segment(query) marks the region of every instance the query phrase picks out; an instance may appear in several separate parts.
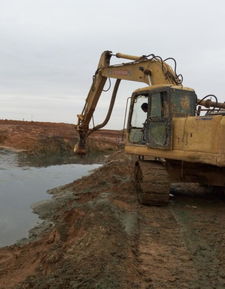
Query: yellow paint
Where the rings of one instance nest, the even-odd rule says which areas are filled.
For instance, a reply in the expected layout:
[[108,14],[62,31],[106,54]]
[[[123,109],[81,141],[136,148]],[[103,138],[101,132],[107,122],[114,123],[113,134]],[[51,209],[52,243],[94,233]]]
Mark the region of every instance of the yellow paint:
[[218,116],[174,118],[172,122],[172,150],[152,149],[143,145],[134,145],[130,143],[127,143],[124,150],[129,153],[150,156],[194,162],[198,162],[220,166],[225,166],[225,116],[219,115]]

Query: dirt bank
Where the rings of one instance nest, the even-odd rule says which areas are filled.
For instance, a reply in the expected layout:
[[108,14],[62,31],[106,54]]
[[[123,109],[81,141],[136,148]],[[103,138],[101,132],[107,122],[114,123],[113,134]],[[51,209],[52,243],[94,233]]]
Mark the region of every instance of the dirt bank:
[[[98,169],[91,175],[68,185],[52,190],[53,200],[36,204],[33,209],[46,221],[44,226],[32,231],[30,241],[12,246],[0,249],[0,289],[14,288],[57,289],[97,289],[124,289],[137,288],[172,289],[176,288],[197,289],[225,288],[225,230],[224,223],[225,219],[224,200],[214,195],[201,194],[198,187],[178,188],[180,192],[188,191],[188,195],[177,195],[170,202],[169,207],[146,207],[138,204],[131,176],[132,160],[124,154],[118,152],[113,155],[104,166]],[[200,193],[195,197],[190,195],[197,192]]]
[[[9,120],[0,120],[0,147],[4,147],[11,148],[26,152],[33,155],[37,155],[64,154],[74,154],[73,149],[78,139],[78,137],[73,125],[64,123],[36,122]],[[95,151],[104,151],[116,149],[121,142],[122,136],[120,131],[112,130],[100,130],[91,135],[88,141],[88,147]]]

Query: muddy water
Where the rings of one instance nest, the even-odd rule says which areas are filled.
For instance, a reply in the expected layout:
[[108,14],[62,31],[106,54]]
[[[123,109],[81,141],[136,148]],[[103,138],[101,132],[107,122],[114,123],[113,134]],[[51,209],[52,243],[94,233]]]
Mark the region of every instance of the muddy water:
[[[27,164],[21,164],[18,153],[5,150],[0,150],[0,247],[3,246],[9,245],[22,238],[27,237],[29,229],[40,222],[37,216],[32,213],[31,204],[52,197],[45,192],[49,189],[71,182],[76,179],[88,174],[91,170],[99,166],[99,164],[91,164],[87,165],[83,164],[73,164],[49,165],[46,167],[34,167],[31,163]],[[43,159],[41,164],[44,164]]]

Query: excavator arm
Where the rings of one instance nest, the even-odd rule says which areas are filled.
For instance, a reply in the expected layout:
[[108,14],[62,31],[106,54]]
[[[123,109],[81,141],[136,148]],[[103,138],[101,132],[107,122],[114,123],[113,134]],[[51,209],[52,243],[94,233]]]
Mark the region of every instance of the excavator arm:
[[[119,85],[121,80],[126,80],[146,83],[149,85],[162,85],[166,84],[177,85],[181,85],[182,81],[173,69],[165,61],[169,59],[164,60],[160,57],[152,54],[148,56],[142,56],[140,57],[118,53],[113,55],[111,51],[104,51],[101,56],[96,72],[93,77],[93,82],[89,91],[82,113],[78,115],[78,122],[76,126],[79,136],[79,141],[75,148],[76,153],[85,154],[86,139],[90,133],[105,126],[110,118]],[[103,123],[91,129],[89,128],[89,124],[92,118],[99,99],[104,88],[106,81],[110,78],[114,78],[116,81],[113,92],[107,115]],[[125,63],[114,65],[110,65],[110,60],[112,56],[125,59],[132,60],[132,62]]]

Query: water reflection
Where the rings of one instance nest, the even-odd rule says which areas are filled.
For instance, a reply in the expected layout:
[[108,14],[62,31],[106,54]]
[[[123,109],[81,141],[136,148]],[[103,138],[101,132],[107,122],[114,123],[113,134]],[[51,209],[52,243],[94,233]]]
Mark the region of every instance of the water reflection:
[[[13,243],[19,239],[27,236],[28,230],[34,226],[38,221],[38,217],[32,213],[32,211],[30,207],[32,203],[45,199],[50,198],[46,193],[47,190],[70,182],[87,174],[93,169],[99,166],[99,164],[76,164],[72,163],[68,164],[54,165],[47,166],[51,162],[44,163],[43,159],[38,163],[39,167],[37,167],[37,163],[32,164],[31,159],[27,158],[21,159],[21,153],[10,152],[5,150],[0,150],[0,246],[4,246]],[[39,165],[41,164],[46,166],[45,167]],[[61,162],[65,162],[65,158]]]

